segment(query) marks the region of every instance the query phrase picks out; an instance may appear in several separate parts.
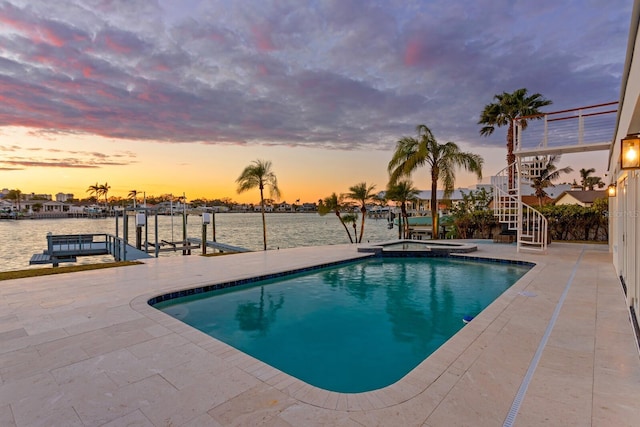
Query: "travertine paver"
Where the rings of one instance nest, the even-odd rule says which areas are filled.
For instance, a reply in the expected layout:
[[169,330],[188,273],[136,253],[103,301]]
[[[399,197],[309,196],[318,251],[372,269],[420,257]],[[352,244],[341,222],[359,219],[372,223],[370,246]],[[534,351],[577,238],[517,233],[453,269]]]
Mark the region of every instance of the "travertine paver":
[[584,255],[517,415],[515,425],[555,425],[634,426],[640,417],[640,359],[632,334],[622,292],[605,246],[551,244],[548,255],[517,254],[513,245],[484,245],[473,255],[528,260],[538,264],[465,328],[398,383],[369,393],[354,394],[334,393],[307,385],[148,306],[148,298],[170,291],[363,256],[351,245],[292,249],[209,258],[195,256],[164,258],[131,267],[0,282],[0,426],[60,425],[219,426],[267,425],[276,426],[407,426],[502,425],[583,248]]

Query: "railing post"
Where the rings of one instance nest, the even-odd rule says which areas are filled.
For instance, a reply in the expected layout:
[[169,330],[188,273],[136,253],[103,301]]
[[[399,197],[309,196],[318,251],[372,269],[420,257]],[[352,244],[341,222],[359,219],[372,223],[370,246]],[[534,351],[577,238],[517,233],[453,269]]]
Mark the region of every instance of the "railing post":
[[582,112],[582,110],[578,110],[578,145],[579,145],[583,144],[584,140],[584,118]]
[[47,250],[50,255],[53,253],[53,240],[52,238],[53,236],[51,232],[48,232],[47,235]]
[[543,148],[546,148],[548,143],[548,116],[546,113],[544,116],[544,125],[543,144]]
[[520,252],[521,245],[521,241],[523,229],[523,204],[521,200],[521,183],[522,179],[521,174],[522,166],[521,162],[522,160],[520,156],[518,156],[516,161],[517,189],[515,196],[517,205],[517,221],[516,240],[517,252]]

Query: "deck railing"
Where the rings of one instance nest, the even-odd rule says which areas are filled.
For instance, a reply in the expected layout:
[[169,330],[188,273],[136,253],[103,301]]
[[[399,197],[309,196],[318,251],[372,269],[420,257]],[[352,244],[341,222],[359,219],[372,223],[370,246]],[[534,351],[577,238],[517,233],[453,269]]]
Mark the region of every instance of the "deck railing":
[[553,150],[572,152],[588,151],[592,149],[602,149],[613,140],[617,114],[617,102],[601,104],[522,117],[514,120],[515,148],[516,152],[537,150],[541,152]]

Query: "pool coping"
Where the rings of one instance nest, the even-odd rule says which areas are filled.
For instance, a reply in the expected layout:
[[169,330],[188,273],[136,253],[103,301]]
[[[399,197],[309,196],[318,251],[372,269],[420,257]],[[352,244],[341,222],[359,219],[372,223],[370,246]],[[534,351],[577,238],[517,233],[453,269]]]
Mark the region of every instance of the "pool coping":
[[[130,304],[131,308],[143,315],[157,321],[161,321],[164,326],[175,331],[190,331],[185,337],[195,344],[207,347],[209,351],[220,356],[231,364],[280,391],[297,400],[319,408],[346,411],[358,411],[388,408],[410,400],[423,393],[441,389],[440,379],[453,368],[465,371],[473,361],[465,356],[465,352],[472,344],[486,335],[495,333],[490,327],[509,305],[517,298],[523,295],[531,280],[544,267],[538,263],[517,258],[459,254],[453,253],[451,257],[500,263],[510,263],[533,266],[525,274],[466,325],[429,356],[398,381],[390,385],[376,390],[358,393],[346,393],[330,391],[311,385],[237,349],[153,307],[150,302],[159,296],[157,293],[147,293],[134,298]],[[283,269],[260,276],[257,280],[279,277],[370,258],[374,255],[366,252],[342,260],[303,267],[292,270]],[[162,299],[158,302],[199,293],[193,290],[204,286],[186,289],[182,285],[181,289],[170,290],[161,295],[176,295],[171,298]],[[239,285],[254,281],[255,275],[248,274],[233,280]],[[208,287],[215,289],[216,283],[211,283]],[[220,289],[230,287],[221,285]],[[230,282],[219,282],[223,285]]]
[[516,425],[635,425],[640,417],[640,360],[621,284],[607,246],[557,243],[550,244],[548,254],[517,253],[515,246],[487,243],[473,256],[535,262],[536,266],[422,364],[392,386],[364,394],[333,393],[315,389],[147,305],[145,298],[178,289],[208,285],[215,280],[236,280],[252,273],[263,274],[367,255],[357,253],[353,244],[265,251],[219,257],[178,256],[149,260],[134,266],[4,281],[0,287],[0,404],[0,424],[19,427],[37,425],[280,425],[284,426],[371,425],[437,426],[442,425],[503,425],[517,396],[567,283],[576,275],[517,413]]

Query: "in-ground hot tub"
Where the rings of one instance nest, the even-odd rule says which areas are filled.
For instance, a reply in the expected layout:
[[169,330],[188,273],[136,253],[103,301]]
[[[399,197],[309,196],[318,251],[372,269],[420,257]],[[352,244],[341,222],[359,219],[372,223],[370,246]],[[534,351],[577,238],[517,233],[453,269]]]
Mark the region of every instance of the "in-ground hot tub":
[[423,256],[427,257],[442,256],[447,256],[453,253],[467,253],[477,251],[477,244],[458,242],[450,242],[439,240],[419,241],[421,240],[395,240],[358,247],[358,252],[372,252],[379,256],[390,257],[404,257]]

